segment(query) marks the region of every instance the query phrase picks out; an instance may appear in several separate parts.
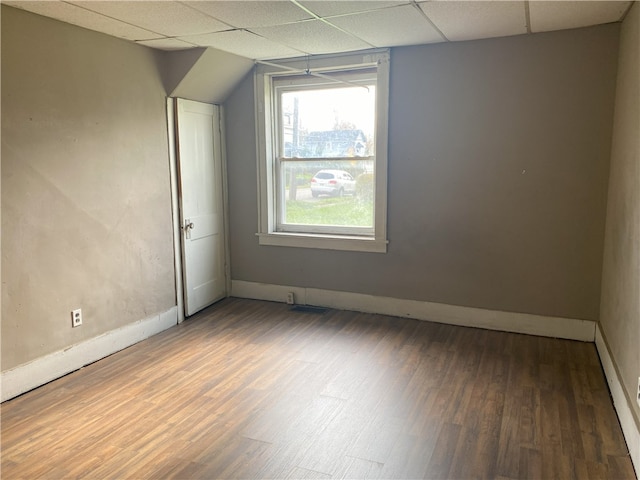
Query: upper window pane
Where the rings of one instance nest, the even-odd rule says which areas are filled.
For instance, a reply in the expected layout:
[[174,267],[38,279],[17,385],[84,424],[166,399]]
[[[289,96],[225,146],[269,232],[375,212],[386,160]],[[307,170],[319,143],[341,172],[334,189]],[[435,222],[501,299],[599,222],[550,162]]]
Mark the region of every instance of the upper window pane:
[[288,89],[281,92],[280,105],[281,109],[280,154],[281,158],[344,158],[373,156],[375,148],[375,127],[376,123],[375,112],[376,100],[375,85],[371,83],[361,86],[331,87],[314,87],[299,89]]

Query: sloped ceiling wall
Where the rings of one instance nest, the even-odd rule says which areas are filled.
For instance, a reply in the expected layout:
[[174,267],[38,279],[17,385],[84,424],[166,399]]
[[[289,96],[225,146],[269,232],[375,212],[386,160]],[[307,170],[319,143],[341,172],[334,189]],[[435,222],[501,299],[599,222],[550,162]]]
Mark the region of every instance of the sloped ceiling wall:
[[180,83],[194,66],[206,50],[205,47],[191,49],[165,52],[161,53],[162,61],[162,80],[166,91],[168,95],[176,89]]
[[169,96],[183,98],[211,104],[222,104],[244,76],[251,71],[253,64],[252,60],[212,48],[198,48],[187,50],[166,52],[165,70],[163,74],[163,82]]

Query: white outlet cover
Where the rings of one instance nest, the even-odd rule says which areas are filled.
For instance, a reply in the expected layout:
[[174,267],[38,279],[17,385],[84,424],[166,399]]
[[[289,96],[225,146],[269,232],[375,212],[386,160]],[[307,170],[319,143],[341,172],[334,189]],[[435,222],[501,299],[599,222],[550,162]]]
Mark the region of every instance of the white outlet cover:
[[636,398],[638,404],[640,407],[640,377],[638,377],[638,386]]
[[72,320],[72,327],[77,327],[81,325],[82,325],[82,310],[80,309],[74,309],[76,310],[72,310],[71,314]]

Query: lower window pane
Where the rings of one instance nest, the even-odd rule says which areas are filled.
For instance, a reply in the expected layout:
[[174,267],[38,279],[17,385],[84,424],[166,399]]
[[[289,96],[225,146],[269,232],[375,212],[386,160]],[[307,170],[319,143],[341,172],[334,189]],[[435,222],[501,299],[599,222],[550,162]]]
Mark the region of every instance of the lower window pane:
[[302,225],[368,228],[373,229],[374,217],[374,159],[363,160],[328,160],[304,162],[290,161],[281,161],[281,205],[279,210],[281,214],[280,223],[286,231],[286,226]]

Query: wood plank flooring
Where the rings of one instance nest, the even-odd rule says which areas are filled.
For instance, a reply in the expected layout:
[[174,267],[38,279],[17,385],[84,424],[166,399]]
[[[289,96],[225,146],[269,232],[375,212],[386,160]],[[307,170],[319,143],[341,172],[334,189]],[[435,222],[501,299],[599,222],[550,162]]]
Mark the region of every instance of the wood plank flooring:
[[107,478],[155,479],[178,478],[332,479],[337,478],[398,479],[631,479],[636,478],[593,344],[451,326],[378,315],[329,310],[324,313],[293,312],[288,305],[229,298],[176,327],[1,405],[2,478],[12,479]]

